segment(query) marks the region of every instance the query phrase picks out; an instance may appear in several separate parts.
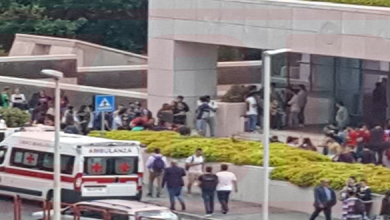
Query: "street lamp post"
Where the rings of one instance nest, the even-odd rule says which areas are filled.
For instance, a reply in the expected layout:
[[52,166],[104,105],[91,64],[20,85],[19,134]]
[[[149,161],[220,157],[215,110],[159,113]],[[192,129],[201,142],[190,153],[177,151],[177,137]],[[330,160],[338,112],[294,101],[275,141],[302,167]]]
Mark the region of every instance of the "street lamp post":
[[59,80],[63,78],[63,73],[55,70],[46,69],[41,71],[41,74],[49,77],[55,80],[55,133],[54,156],[54,174],[53,197],[53,220],[60,220],[61,216],[61,172],[60,144],[59,146],[60,138],[60,93]]
[[262,207],[263,207],[263,220],[269,220],[269,186],[270,182],[269,177],[269,169],[270,151],[269,147],[270,137],[270,100],[271,88],[270,90],[271,82],[271,64],[272,56],[279,54],[286,53],[292,51],[289,49],[280,49],[276,50],[272,50],[263,52],[264,75],[263,80],[264,93],[263,104],[264,108],[263,123],[263,152],[264,150],[263,159],[263,166],[264,170],[263,175],[263,195],[264,199]]

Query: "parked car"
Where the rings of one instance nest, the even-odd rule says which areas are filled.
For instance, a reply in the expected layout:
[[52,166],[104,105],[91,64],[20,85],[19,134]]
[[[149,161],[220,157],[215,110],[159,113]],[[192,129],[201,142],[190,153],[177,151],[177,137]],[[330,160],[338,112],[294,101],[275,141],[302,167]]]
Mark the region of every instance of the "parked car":
[[[74,215],[78,214],[79,220],[180,220],[179,216],[174,213],[168,208],[147,203],[140,202],[136,201],[120,200],[96,200],[94,201],[80,202],[62,209],[62,216],[61,220],[75,220]],[[44,212],[43,211],[39,212],[32,213],[32,220],[42,220],[44,217]],[[51,210],[50,212],[51,216],[53,213]]]

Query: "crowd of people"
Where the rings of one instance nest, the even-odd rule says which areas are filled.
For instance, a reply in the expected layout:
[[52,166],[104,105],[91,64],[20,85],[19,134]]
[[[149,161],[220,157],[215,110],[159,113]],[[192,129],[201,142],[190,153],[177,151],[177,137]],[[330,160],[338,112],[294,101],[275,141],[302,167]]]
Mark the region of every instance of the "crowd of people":
[[148,196],[153,197],[154,182],[157,182],[157,191],[156,196],[160,198],[162,188],[166,185],[170,201],[170,208],[175,211],[175,199],[177,198],[180,203],[182,211],[186,209],[185,201],[182,195],[182,189],[184,186],[184,176],[188,176],[187,185],[187,192],[190,196],[192,193],[192,186],[197,185],[201,190],[204,203],[206,216],[209,217],[213,215],[214,211],[214,199],[216,194],[221,206],[221,210],[223,214],[227,214],[229,210],[229,200],[231,191],[238,192],[237,178],[234,173],[230,172],[227,164],[221,164],[220,171],[214,174],[212,166],[206,166],[206,161],[203,155],[201,148],[197,149],[195,153],[186,159],[184,167],[180,167],[177,161],[173,160],[168,168],[167,158],[163,156],[158,148],[154,150],[154,153],[147,159],[146,166],[149,170],[149,189]]
[[[376,219],[376,215],[372,215],[372,206],[373,202],[372,197],[372,193],[367,181],[363,179],[359,183],[355,177],[351,176],[348,180],[345,187],[341,191],[337,193],[332,189],[331,190],[329,180],[325,179],[321,180],[321,185],[314,190],[315,198],[314,206],[315,210],[309,220],[314,220],[318,217],[319,213],[323,212],[327,220],[332,220],[332,207],[335,206],[338,200],[342,202],[343,213],[342,218],[344,220],[361,220]],[[387,191],[384,198],[383,198],[379,216],[382,216],[384,220],[390,220],[390,191]]]

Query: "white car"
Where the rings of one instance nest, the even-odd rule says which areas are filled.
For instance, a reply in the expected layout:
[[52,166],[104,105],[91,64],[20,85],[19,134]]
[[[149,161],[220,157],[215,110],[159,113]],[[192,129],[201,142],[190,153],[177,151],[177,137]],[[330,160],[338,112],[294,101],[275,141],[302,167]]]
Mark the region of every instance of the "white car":
[[[96,201],[80,202],[62,209],[62,215],[61,220],[72,220],[76,219],[81,220],[180,220],[180,218],[168,208],[164,207],[136,201],[118,200],[94,200]],[[32,220],[42,220],[44,216],[44,212],[37,212],[32,214]],[[74,218],[77,212],[80,218]],[[51,216],[53,215],[52,209],[50,212]]]

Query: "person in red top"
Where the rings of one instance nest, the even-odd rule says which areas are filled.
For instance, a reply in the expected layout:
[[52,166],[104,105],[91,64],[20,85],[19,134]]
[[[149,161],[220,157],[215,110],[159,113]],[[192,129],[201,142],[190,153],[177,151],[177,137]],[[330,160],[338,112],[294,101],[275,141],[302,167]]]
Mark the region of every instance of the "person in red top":
[[353,149],[357,146],[357,141],[359,136],[357,130],[354,129],[349,127],[348,129],[347,127],[348,135],[346,145],[347,146]]
[[357,152],[356,152],[359,156],[362,151],[365,145],[367,145],[370,141],[371,135],[370,131],[366,125],[362,125],[358,132],[358,145]]

